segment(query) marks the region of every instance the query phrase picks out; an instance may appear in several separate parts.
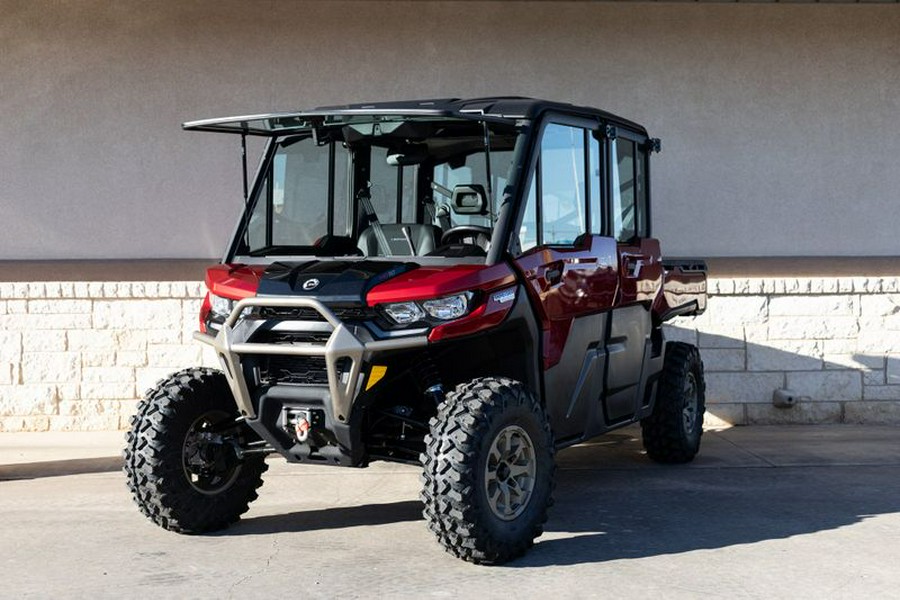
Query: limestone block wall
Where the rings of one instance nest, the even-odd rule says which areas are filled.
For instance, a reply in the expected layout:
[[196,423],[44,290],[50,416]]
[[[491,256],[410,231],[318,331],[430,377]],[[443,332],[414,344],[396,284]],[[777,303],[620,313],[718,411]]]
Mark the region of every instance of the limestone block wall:
[[[900,422],[900,278],[711,278],[709,310],[701,317],[680,319],[666,329],[669,338],[689,341],[700,346],[707,373],[708,423],[752,424],[757,423]],[[204,289],[201,282],[60,282],[0,283],[0,431],[101,430],[125,428],[139,397],[161,377],[178,369],[199,364],[215,365],[214,354],[191,339]],[[789,388],[801,398],[795,406],[786,410],[771,406],[774,389]]]
[[68,282],[0,283],[0,431],[93,430],[125,429],[140,396],[159,379],[178,369],[199,364],[215,365],[215,354],[192,340],[192,332],[197,329],[199,306],[206,288],[199,282]]
[[[710,279],[709,311],[699,317],[679,319],[666,328],[668,338],[687,341],[699,346],[707,375],[707,423],[754,424],[796,423],[900,423],[900,277],[810,277],[787,278]],[[798,400],[792,408],[776,408],[772,401],[774,389],[790,389]]]

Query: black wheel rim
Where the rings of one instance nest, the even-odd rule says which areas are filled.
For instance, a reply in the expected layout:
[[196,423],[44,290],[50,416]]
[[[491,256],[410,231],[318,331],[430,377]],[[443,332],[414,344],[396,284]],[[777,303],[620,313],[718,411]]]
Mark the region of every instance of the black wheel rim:
[[685,384],[683,392],[684,402],[682,411],[682,415],[685,433],[691,434],[697,425],[699,402],[697,384],[696,379],[693,373],[690,371],[685,379]]
[[188,431],[183,444],[182,461],[184,473],[189,484],[197,491],[206,495],[216,495],[230,488],[240,473],[241,463],[229,439],[228,432],[219,431],[221,425],[229,420],[230,416],[220,411],[211,411],[202,415],[194,421]]

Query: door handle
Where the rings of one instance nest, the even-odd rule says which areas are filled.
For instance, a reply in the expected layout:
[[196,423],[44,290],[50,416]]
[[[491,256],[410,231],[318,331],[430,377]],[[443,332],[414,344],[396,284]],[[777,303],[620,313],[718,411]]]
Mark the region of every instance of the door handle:
[[551,286],[559,284],[562,278],[562,269],[558,267],[554,266],[546,270],[544,274],[544,278],[547,284]]
[[555,261],[546,265],[543,272],[543,279],[546,286],[551,287],[557,285],[562,281],[563,273],[563,265],[562,261]]
[[625,262],[625,275],[630,278],[639,278],[642,268],[647,264],[645,260],[628,258]]

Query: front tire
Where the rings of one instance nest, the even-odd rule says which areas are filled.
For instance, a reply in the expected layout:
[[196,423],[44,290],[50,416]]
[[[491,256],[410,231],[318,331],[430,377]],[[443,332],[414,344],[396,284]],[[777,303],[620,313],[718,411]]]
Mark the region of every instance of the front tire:
[[668,342],[663,369],[652,414],[641,421],[643,444],[649,457],[656,462],[672,464],[691,462],[699,450],[703,429],[703,419],[705,411],[705,385],[702,362],[697,348],[689,344],[678,342]]
[[554,484],[554,448],[552,434],[543,408],[522,383],[502,378],[482,378],[456,388],[438,408],[438,413],[430,422],[430,434],[425,438],[426,450],[422,457],[424,516],[439,542],[449,553],[473,563],[498,564],[523,555],[543,531]]
[[124,470],[128,486],[141,512],[156,524],[168,530],[192,534],[223,529],[239,519],[257,495],[256,491],[262,484],[261,475],[267,468],[263,455],[256,454],[239,458],[235,445],[240,445],[252,434],[244,425],[235,422],[238,411],[225,377],[221,372],[210,369],[187,369],[159,382],[139,404],[126,439]]

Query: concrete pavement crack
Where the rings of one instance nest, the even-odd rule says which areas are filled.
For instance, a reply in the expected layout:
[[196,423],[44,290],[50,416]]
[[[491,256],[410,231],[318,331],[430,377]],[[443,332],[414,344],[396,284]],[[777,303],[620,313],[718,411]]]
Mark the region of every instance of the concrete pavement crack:
[[270,553],[266,558],[265,563],[261,569],[244,576],[235,581],[229,588],[227,596],[229,598],[234,598],[236,588],[252,579],[255,576],[265,574],[271,566],[273,561],[279,552],[278,534],[272,536],[272,547]]

